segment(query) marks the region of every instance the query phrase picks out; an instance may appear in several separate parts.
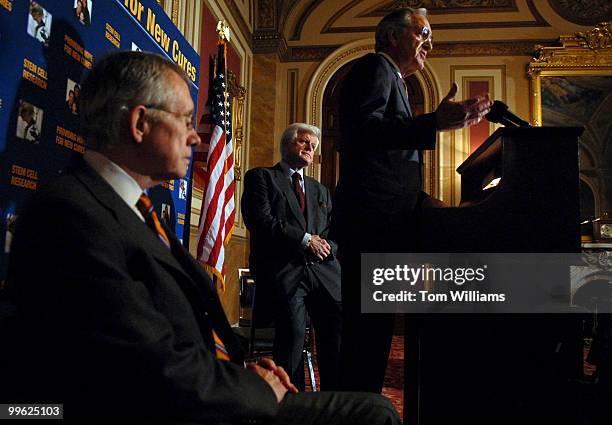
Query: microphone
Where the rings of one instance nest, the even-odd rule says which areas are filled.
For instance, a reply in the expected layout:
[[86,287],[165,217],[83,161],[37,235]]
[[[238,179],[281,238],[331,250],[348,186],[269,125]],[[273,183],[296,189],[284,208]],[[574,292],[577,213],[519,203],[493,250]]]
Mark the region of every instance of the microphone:
[[511,112],[510,111],[508,106],[505,103],[495,100],[489,112],[485,117],[488,121],[501,124],[507,127],[531,127],[530,123],[520,118]]

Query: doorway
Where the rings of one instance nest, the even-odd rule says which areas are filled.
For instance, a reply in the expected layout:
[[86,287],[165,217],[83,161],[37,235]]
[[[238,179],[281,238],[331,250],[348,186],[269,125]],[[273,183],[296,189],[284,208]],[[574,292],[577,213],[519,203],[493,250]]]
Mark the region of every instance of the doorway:
[[[322,106],[322,121],[321,128],[322,132],[321,149],[321,183],[327,187],[333,196],[339,176],[339,156],[337,148],[340,140],[339,114],[340,94],[342,83],[354,64],[354,60],[344,65],[336,71],[326,86],[323,97]],[[408,90],[409,99],[413,115],[420,115],[424,113],[425,104],[424,92],[416,76],[412,75],[405,79]]]

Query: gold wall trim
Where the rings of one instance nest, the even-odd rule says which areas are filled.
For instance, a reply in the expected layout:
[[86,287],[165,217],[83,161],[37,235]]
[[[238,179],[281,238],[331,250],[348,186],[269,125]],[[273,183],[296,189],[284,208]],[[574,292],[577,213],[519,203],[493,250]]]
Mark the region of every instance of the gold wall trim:
[[[322,104],[325,88],[335,73],[344,65],[366,54],[374,51],[374,39],[363,39],[346,44],[334,52],[319,65],[310,79],[306,93],[306,115],[308,122],[321,128],[322,124]],[[417,79],[423,88],[424,96],[424,107],[426,113],[434,110],[440,98],[435,76],[427,63],[424,69],[416,74]],[[438,154],[428,153],[424,154],[424,187],[435,197],[439,191],[438,173],[439,163]],[[314,164],[314,160],[312,165],[308,169],[306,174],[320,181],[320,164]]]
[[359,40],[340,48],[329,56],[326,61],[322,62],[312,76],[307,92],[307,115],[309,122],[314,125],[320,126],[322,122],[321,109],[321,104],[325,87],[335,72],[343,65],[369,52],[373,52],[374,48],[374,44],[373,40]]
[[542,126],[541,91],[541,76],[594,75],[610,75],[612,71],[612,45],[611,22],[603,22],[587,32],[579,32],[572,35],[564,35],[560,37],[557,46],[548,47],[537,44],[534,49],[536,53],[528,67],[527,73],[530,79],[530,112],[532,125]]
[[[435,48],[428,54],[428,58],[457,57],[492,56],[533,56],[534,50],[534,45],[551,43],[555,40],[531,40],[511,41],[486,41],[464,42],[444,42],[436,43]],[[330,56],[333,52],[342,47],[339,45],[313,45],[309,46],[289,47],[285,55],[281,58],[282,62],[319,62]]]
[[[320,128],[322,127],[322,104],[325,88],[335,72],[345,64],[369,52],[372,52],[374,48],[374,42],[371,38],[367,40],[357,40],[339,48],[327,57],[317,68],[311,78],[306,93],[306,116],[307,122]],[[307,174],[315,179],[320,180],[320,164],[314,164],[314,160],[312,166],[308,167]]]
[[[455,81],[459,88],[456,97],[462,99],[469,98],[468,87],[470,81],[489,81],[489,93],[492,98],[507,102],[507,70],[505,65],[451,65],[449,86]],[[443,170],[448,181],[444,186],[445,193],[449,193],[449,198],[444,200],[451,205],[459,205],[461,190],[461,177],[455,170],[470,155],[470,132],[468,127],[460,130],[451,132],[448,146],[444,145],[438,147],[445,150],[440,155],[448,158],[447,168]],[[489,123],[489,135],[493,133],[496,125]]]
[[[439,198],[440,194],[439,174],[440,170],[440,151],[425,150],[423,153],[423,189],[433,197]],[[424,99],[424,113],[429,113],[435,111],[441,97],[435,82],[436,78],[429,67],[425,66],[423,70],[414,74],[423,89]],[[440,137],[438,136],[438,147],[440,144]]]
[[292,123],[297,122],[298,104],[299,75],[299,68],[292,68],[287,71],[287,101],[288,105],[287,112],[287,125],[290,125]]
[[[561,36],[556,46],[536,46],[536,55],[528,66],[527,73],[530,79],[530,108],[532,124],[538,126],[551,124],[543,122],[542,109],[542,97],[543,81],[549,82],[556,78],[569,80],[578,79],[588,82],[591,76],[595,82],[600,77],[612,78],[612,39],[610,22],[603,22],[589,31]],[[609,138],[609,111],[603,109],[596,111],[595,121],[585,117],[575,119],[577,123],[586,129],[579,141],[580,159],[580,180],[589,186],[594,196],[594,217],[598,217],[605,213],[612,211],[612,198],[608,195],[612,177],[612,169],[607,154]]]
[[244,130],[244,123],[246,96],[247,91],[245,87],[241,86],[237,80],[236,75],[230,70],[228,70],[228,91],[232,99],[232,139],[234,146],[234,172],[236,181],[242,181],[242,172],[244,167],[243,154]]
[[178,27],[179,25],[179,12],[181,0],[172,0],[172,6],[171,19],[174,24]]
[[436,43],[434,48],[428,56],[431,57],[446,57],[501,56],[532,56],[534,51],[534,44],[542,42],[548,42],[551,40],[519,40],[497,41],[487,40],[489,41],[465,42],[456,42]]

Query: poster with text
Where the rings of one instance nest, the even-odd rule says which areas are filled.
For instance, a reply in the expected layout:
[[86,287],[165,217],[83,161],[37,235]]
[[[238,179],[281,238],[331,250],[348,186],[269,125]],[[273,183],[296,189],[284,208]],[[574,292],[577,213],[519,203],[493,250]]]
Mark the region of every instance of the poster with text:
[[[60,173],[73,158],[84,153],[87,141],[80,133],[78,103],[81,81],[96,61],[107,53],[118,50],[139,50],[160,53],[176,63],[184,70],[190,81],[190,91],[195,105],[198,90],[199,56],[180,33],[160,6],[153,0],[0,0],[0,44],[3,50],[0,59],[0,191],[0,282],[5,278],[12,234],[20,205],[35,191]],[[168,222],[181,240],[185,228],[187,201],[186,191],[190,180],[186,178],[169,182],[152,189],[149,194],[153,201],[158,215]]]

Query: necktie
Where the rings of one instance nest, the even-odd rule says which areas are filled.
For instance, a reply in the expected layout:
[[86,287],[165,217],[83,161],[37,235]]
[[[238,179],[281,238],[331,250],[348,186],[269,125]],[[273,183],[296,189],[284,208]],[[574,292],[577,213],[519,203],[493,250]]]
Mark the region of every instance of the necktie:
[[[145,219],[146,224],[154,231],[165,246],[170,250],[170,243],[168,237],[161,224],[153,207],[151,200],[143,193],[140,197],[136,205],[138,209]],[[229,354],[220,338],[213,328],[212,330],[213,338],[214,339],[216,356],[218,359],[228,361],[229,359]]]
[[300,183],[301,179],[301,175],[297,172],[292,173],[293,188],[295,193],[300,207],[301,212],[304,213],[305,209],[305,197],[304,192]]
[[160,240],[170,250],[170,243],[168,238],[161,224],[153,207],[151,200],[143,193],[140,197],[136,205],[138,209],[141,213],[145,219],[146,224],[157,234]]

